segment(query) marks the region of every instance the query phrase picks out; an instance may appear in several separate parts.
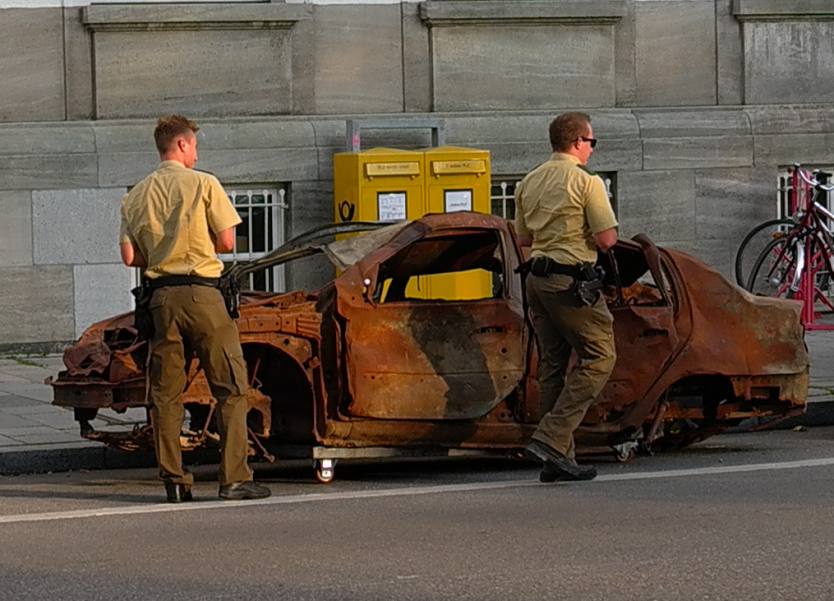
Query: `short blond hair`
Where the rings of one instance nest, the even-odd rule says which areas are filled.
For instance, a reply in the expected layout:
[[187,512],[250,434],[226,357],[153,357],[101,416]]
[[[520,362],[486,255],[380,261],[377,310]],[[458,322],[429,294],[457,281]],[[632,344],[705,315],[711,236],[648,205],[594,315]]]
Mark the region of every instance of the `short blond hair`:
[[182,136],[186,136],[190,133],[196,133],[199,129],[196,123],[180,115],[167,115],[158,119],[157,125],[154,131],[154,137],[157,148],[160,154],[168,152],[172,147],[176,139]]

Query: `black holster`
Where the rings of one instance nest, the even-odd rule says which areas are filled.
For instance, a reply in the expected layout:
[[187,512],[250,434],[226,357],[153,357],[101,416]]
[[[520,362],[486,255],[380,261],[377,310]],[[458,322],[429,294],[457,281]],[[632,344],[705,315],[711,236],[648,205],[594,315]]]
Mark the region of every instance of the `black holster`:
[[600,289],[603,287],[605,272],[603,268],[599,266],[595,266],[590,263],[584,263],[579,269],[579,275],[575,279],[571,289],[578,301],[586,306],[591,306],[597,302],[601,294]]
[[220,277],[218,287],[224,300],[226,307],[228,313],[232,319],[237,319],[240,315],[240,286],[238,281],[236,275],[231,272]]
[[150,341],[153,337],[155,332],[155,328],[150,308],[150,304],[153,293],[150,280],[143,277],[141,285],[132,289],[131,293],[134,297],[135,301],[134,320],[134,326],[140,339]]

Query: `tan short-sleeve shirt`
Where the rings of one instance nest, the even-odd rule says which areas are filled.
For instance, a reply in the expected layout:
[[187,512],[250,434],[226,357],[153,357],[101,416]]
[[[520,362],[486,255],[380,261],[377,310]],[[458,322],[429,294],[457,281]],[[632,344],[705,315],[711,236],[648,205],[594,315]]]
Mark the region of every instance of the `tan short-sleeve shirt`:
[[546,256],[559,263],[573,265],[596,261],[597,248],[592,235],[618,226],[602,179],[583,168],[577,158],[564,153],[554,153],[550,160],[530,172],[515,189],[516,210],[515,229],[520,236],[532,236],[531,256]]
[[132,189],[122,200],[120,243],[130,242],[138,246],[148,263],[145,274],[150,278],[172,275],[190,275],[215,279],[222,273],[223,265],[215,253],[215,234],[240,224],[241,219],[219,182],[213,175],[189,169],[177,161],[163,161],[155,171]]

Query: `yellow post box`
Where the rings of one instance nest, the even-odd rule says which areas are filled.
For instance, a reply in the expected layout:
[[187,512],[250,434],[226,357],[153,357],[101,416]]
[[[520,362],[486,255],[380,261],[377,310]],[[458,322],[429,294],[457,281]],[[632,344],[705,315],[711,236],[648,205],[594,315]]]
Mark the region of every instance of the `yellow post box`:
[[490,191],[490,156],[488,151],[447,146],[425,150],[426,180],[428,207],[428,213],[446,213],[458,211],[471,211],[489,214],[491,210]]
[[425,215],[425,195],[424,160],[422,152],[378,148],[360,152],[339,153],[334,156],[334,193],[336,222],[367,221],[398,221],[418,218]]
[[[446,213],[460,211],[471,211],[489,214],[491,210],[490,183],[490,156],[489,151],[446,146],[425,150],[426,196],[429,213]],[[477,271],[437,275],[426,278],[426,298],[462,300],[485,298],[492,293],[492,275],[481,270]]]

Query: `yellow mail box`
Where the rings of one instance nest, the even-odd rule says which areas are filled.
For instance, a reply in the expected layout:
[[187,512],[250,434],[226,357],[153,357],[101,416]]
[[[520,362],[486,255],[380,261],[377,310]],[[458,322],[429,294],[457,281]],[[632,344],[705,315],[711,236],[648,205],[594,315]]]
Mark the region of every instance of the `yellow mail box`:
[[423,152],[378,148],[360,152],[341,153],[334,156],[334,193],[336,222],[365,221],[396,221],[419,218],[425,214],[425,192]]
[[[491,212],[490,156],[489,151],[446,146],[424,150],[426,178],[428,213],[447,213],[459,211],[473,211],[487,214]],[[426,283],[420,282],[421,288],[425,285],[427,289],[423,293],[427,298],[464,300],[484,298],[490,295],[492,290],[492,275],[481,270],[470,272],[436,275],[426,278]]]

